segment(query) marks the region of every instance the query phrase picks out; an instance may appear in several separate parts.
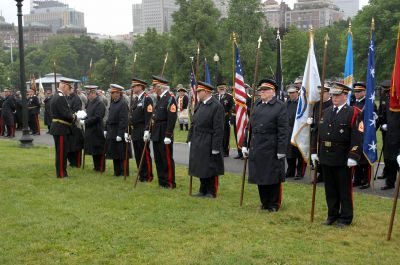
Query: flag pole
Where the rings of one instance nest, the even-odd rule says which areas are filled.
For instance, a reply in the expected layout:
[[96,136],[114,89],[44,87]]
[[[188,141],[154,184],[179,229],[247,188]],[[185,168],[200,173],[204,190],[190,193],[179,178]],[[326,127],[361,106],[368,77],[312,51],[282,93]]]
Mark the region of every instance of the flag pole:
[[[325,36],[324,50],[323,63],[323,67],[321,83],[320,97],[319,108],[318,120],[316,124],[317,124],[317,138],[316,136],[317,142],[316,140],[317,148],[317,154],[319,148],[318,148],[320,133],[319,129],[320,125],[320,121],[322,117],[323,99],[323,95],[325,87],[326,68],[327,62],[328,45],[329,37],[327,33]],[[317,175],[317,171],[318,165],[316,164],[314,169],[313,182],[312,196],[311,215],[311,222],[315,221],[314,220],[315,204],[316,193]]]
[[[190,175],[189,184],[189,196],[193,195],[192,194],[193,181],[193,177],[194,176]],[[190,57],[191,61],[191,67],[193,75],[194,75],[195,72],[194,71],[193,65],[194,61],[194,57]],[[196,98],[193,99],[193,97],[197,97],[196,94],[197,93],[192,93],[192,98],[194,103],[196,104]],[[195,80],[195,81],[197,85],[197,80]],[[189,107],[191,105],[190,103]],[[199,49],[198,52],[199,54]]]
[[[254,77],[252,89],[252,98],[250,111],[250,115],[251,115],[253,110],[254,104],[255,94],[257,83],[259,73],[260,53],[260,49],[262,40],[261,35],[258,40],[258,43],[256,55],[256,61],[254,73]],[[245,157],[244,160],[242,176],[241,188],[240,201],[240,206],[244,205],[243,204],[244,191],[245,183],[245,178],[246,174],[248,157]],[[250,116],[249,118],[247,139],[243,139],[249,144],[247,144],[248,148],[250,148],[251,138],[251,131]]]
[[235,76],[235,45],[237,41],[237,37],[238,37],[237,33],[233,32],[232,33],[231,37],[232,43],[232,95],[235,100],[234,92]]

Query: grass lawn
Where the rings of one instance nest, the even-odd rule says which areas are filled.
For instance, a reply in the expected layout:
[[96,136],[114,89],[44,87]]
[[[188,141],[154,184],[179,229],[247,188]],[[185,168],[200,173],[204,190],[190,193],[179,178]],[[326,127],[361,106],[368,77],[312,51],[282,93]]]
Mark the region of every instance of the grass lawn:
[[[246,186],[244,207],[238,208],[240,179],[237,175],[228,174],[220,178],[219,196],[216,200],[191,198],[187,196],[188,188],[187,168],[177,166],[177,189],[173,191],[159,188],[155,182],[146,184],[139,183],[134,191],[132,176],[126,181],[111,176],[112,166],[109,162],[107,172],[102,175],[93,173],[91,159],[87,159],[87,169],[68,169],[72,177],[67,180],[55,179],[54,149],[37,146],[31,149],[20,149],[17,142],[0,139],[0,236],[0,264],[241,264],[398,264],[400,259],[400,219],[396,219],[392,240],[388,243],[385,239],[392,201],[388,199],[362,194],[355,194],[355,224],[344,230],[319,225],[325,218],[326,211],[323,188],[317,191],[316,219],[314,223],[309,222],[311,186],[289,183],[283,184],[283,205],[279,213],[271,214],[259,210],[258,194],[255,186]],[[194,189],[198,189],[198,180],[194,179]]]

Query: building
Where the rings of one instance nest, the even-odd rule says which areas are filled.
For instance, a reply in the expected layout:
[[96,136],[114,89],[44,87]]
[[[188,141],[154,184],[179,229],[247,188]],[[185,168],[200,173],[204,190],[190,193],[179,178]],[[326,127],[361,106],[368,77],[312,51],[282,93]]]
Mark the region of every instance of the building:
[[11,49],[11,47],[16,47],[17,45],[18,38],[18,34],[16,26],[14,24],[8,23],[6,22],[4,17],[0,15],[0,46],[3,45],[8,49]]
[[28,24],[36,22],[50,26],[52,32],[56,34],[59,29],[64,27],[85,28],[84,23],[84,14],[76,10],[61,2],[54,0],[31,0],[31,5],[30,14],[24,15],[24,23]]
[[[39,88],[40,84],[42,84],[44,91],[51,90],[54,94],[58,85],[59,81],[60,83],[60,79],[69,80],[67,81],[73,82],[74,87],[80,88],[81,82],[81,80],[78,80],[70,78],[64,77],[62,74],[56,73],[56,76],[54,76],[54,73],[49,73],[42,77],[35,79],[36,87]],[[28,80],[30,81],[26,81],[27,87],[30,88],[32,80]]]
[[226,18],[228,17],[229,5],[229,0],[211,0],[213,1],[216,8],[220,11],[221,17],[222,18]]
[[360,6],[359,0],[331,0],[332,2],[340,8],[340,10],[344,11],[345,17],[345,18],[352,17],[356,16],[359,10],[359,4]]
[[294,10],[286,12],[285,17],[285,27],[287,28],[293,25],[302,30],[308,30],[311,26],[316,29],[330,25],[337,21],[344,20],[344,12],[340,11],[339,7],[335,5],[329,0],[298,0],[298,3],[294,3]]
[[43,43],[43,41],[47,40],[50,36],[54,35],[51,30],[51,27],[47,25],[37,22],[32,22],[25,25],[23,29],[24,41],[27,44],[39,44]]
[[267,1],[261,4],[261,10],[265,17],[266,21],[270,27],[275,28],[275,29],[279,28],[283,29],[285,26],[285,16],[286,12],[290,10],[289,6],[283,1],[280,3],[274,0],[267,0]]
[[139,4],[133,4],[132,7],[132,12],[133,30],[133,34],[140,34],[144,33],[142,19],[142,5],[141,3]]

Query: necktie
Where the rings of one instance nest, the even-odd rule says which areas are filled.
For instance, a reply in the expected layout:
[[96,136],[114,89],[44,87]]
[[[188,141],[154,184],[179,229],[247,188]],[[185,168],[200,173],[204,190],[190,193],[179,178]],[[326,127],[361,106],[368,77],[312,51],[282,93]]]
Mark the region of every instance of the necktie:
[[338,107],[334,107],[333,111],[333,115],[336,116],[338,112]]

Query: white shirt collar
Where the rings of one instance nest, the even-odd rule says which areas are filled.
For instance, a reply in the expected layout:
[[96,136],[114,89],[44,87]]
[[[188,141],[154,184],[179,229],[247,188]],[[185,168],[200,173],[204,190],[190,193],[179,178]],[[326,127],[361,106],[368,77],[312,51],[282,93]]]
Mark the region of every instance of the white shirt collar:
[[210,96],[202,102],[204,103],[205,105],[211,98],[211,96]]
[[358,102],[360,102],[365,99],[365,95],[363,98],[355,100]]
[[142,93],[138,95],[138,99],[140,99],[145,92],[143,91]]
[[[345,103],[339,106],[337,106],[338,110],[338,112],[348,103]],[[335,105],[334,108],[336,107]]]
[[160,98],[164,96],[165,94],[169,92],[169,90],[165,90],[165,91],[161,93]]

